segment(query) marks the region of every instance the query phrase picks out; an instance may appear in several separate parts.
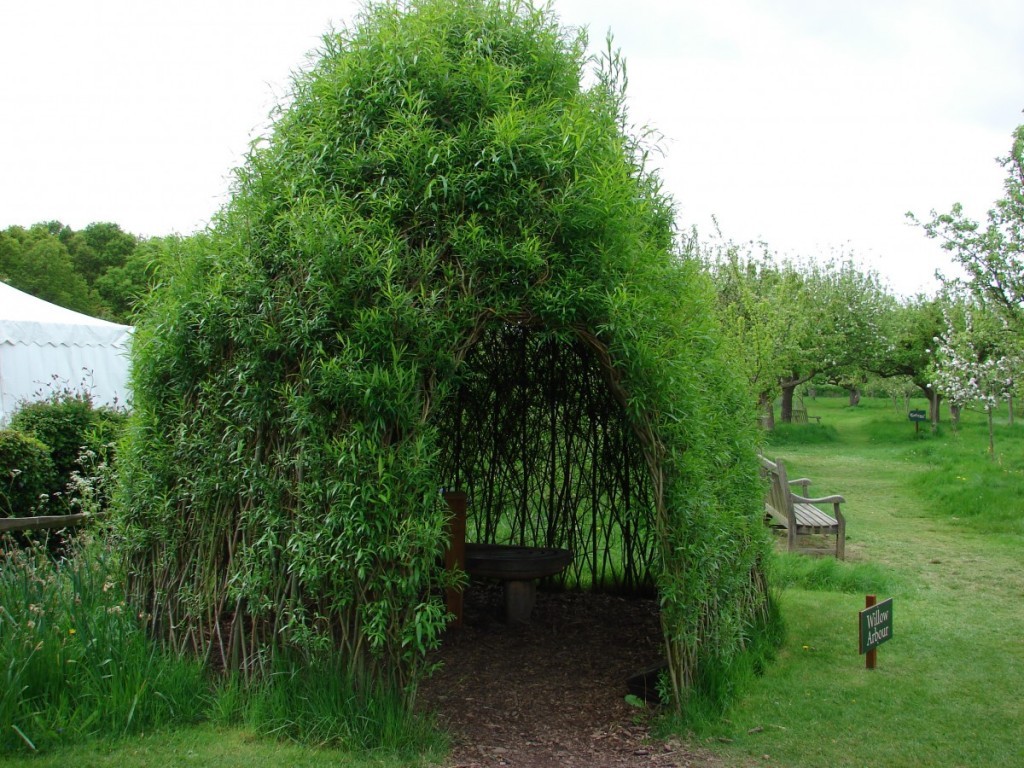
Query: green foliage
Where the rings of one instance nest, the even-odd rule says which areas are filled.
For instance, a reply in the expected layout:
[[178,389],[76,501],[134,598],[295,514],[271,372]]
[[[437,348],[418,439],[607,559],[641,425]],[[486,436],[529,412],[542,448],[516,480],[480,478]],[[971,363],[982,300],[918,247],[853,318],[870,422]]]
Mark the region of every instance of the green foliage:
[[[46,452],[46,462],[42,464],[29,462],[22,473],[13,474],[13,464],[6,472],[12,479],[11,490],[31,488],[32,504],[26,504],[30,496],[27,490],[21,491],[23,515],[32,509],[38,514],[64,514],[83,511],[94,513],[105,512],[109,506],[113,475],[116,462],[116,446],[122,435],[127,417],[126,413],[112,408],[94,408],[88,395],[62,390],[53,393],[45,400],[22,404],[11,420],[12,433],[29,437]],[[3,510],[3,491],[0,491],[0,510]],[[59,537],[51,537],[51,544],[55,544]]]
[[94,285],[98,279],[107,269],[124,265],[129,256],[133,253],[138,243],[137,238],[125,232],[115,223],[97,222],[89,225],[79,232],[71,232],[66,227],[61,234],[61,239],[67,246],[78,273],[83,276],[89,285]]
[[221,725],[244,723],[256,733],[318,746],[330,745],[360,752],[402,756],[408,764],[417,755],[442,753],[444,737],[429,720],[410,718],[400,698],[386,691],[368,692],[353,688],[338,661],[328,656],[277,663],[268,679],[248,682],[234,675],[212,685],[198,660],[168,654],[155,647],[125,601],[123,576],[110,542],[89,536],[78,539],[58,562],[48,555],[42,545],[25,549],[0,539],[0,754],[47,752],[98,737],[111,740],[158,729],[188,725],[208,718]]
[[931,373],[932,387],[948,399],[956,423],[956,416],[963,407],[979,407],[986,412],[989,426],[989,454],[995,454],[993,413],[999,402],[1011,400],[1019,384],[1017,378],[1024,365],[1020,336],[1010,328],[1005,318],[995,313],[985,303],[970,295],[951,295],[944,310],[945,328],[936,339]]
[[729,242],[698,243],[696,234],[686,242],[689,250],[698,254],[708,267],[714,282],[717,300],[715,305],[736,369],[743,372],[770,425],[774,427],[774,400],[782,392],[782,421],[790,422],[795,387],[814,378],[851,389],[859,387],[867,372],[876,369],[889,343],[882,329],[896,302],[882,286],[876,273],[861,270],[848,255],[825,263],[802,263],[780,258],[763,243],[742,246]]
[[129,322],[137,303],[154,286],[161,265],[173,257],[179,237],[156,238],[143,241],[123,231],[117,224],[102,222],[90,224],[78,232],[56,221],[34,225],[27,229],[13,225],[0,232],[0,279],[27,293],[66,308],[118,322]]
[[888,340],[888,346],[875,361],[874,372],[883,377],[906,376],[927,395],[930,381],[929,371],[932,360],[930,350],[934,349],[934,340],[941,333],[945,326],[943,315],[944,298],[941,294],[936,297],[916,296],[894,305],[883,317],[882,335]]
[[137,309],[151,290],[160,282],[161,276],[177,258],[184,240],[178,236],[159,237],[142,241],[127,255],[122,263],[110,264],[95,280],[94,287],[109,308],[112,318],[123,323],[131,323]]
[[851,391],[857,391],[870,370],[876,366],[888,343],[881,333],[884,318],[894,302],[882,287],[876,273],[861,270],[849,256],[807,267],[802,280],[801,305],[805,318],[799,343],[801,354],[781,382],[782,392],[782,420],[788,421],[793,408],[794,388],[815,377],[819,377]]
[[0,751],[16,751],[41,749],[98,735],[115,736],[196,721],[205,710],[207,685],[199,662],[165,655],[152,646],[126,604],[116,563],[105,543],[98,540],[78,541],[64,559],[55,562],[41,547],[25,549],[0,541]]
[[48,447],[36,438],[15,429],[2,429],[0,433],[0,517],[21,517],[31,515],[40,503],[40,499],[52,492],[57,477]]
[[775,593],[763,615],[757,619],[757,627],[749,631],[749,643],[743,654],[737,657],[731,666],[710,665],[698,671],[698,678],[691,693],[685,712],[668,711],[657,725],[657,731],[663,735],[672,732],[699,733],[713,728],[721,722],[730,705],[740,700],[770,668],[786,638],[787,627],[779,607],[779,597]]
[[14,287],[49,302],[83,313],[96,315],[102,312],[100,304],[85,278],[76,272],[74,264],[63,242],[44,225],[37,225],[29,229],[13,226],[0,232],[0,279]]
[[51,458],[58,475],[58,485],[53,491],[62,488],[78,465],[79,454],[86,446],[88,433],[94,421],[92,403],[86,394],[56,394],[47,400],[23,403],[13,415],[10,422],[12,428],[34,436],[49,448]]
[[729,342],[737,366],[744,371],[754,396],[764,405],[773,402],[780,390],[780,380],[788,376],[804,354],[805,328],[812,316],[801,302],[803,279],[797,267],[789,262],[778,263],[776,256],[763,244],[759,244],[760,252],[746,251],[731,242],[715,246],[701,246],[694,237],[689,244],[691,249],[700,249],[714,281],[717,299],[716,306],[725,335]]
[[966,283],[975,295],[988,302],[1008,320],[1018,332],[1024,329],[1024,263],[1021,256],[1024,251],[1024,124],[1013,131],[1010,153],[998,162],[1008,171],[1004,183],[1005,195],[989,209],[985,226],[968,217],[960,204],[954,204],[948,214],[942,214],[932,211],[930,220],[922,223],[911,213],[906,214],[912,222],[921,226],[929,238],[937,239],[967,274]]
[[[761,520],[752,408],[718,345],[719,330],[706,310],[713,293],[697,262],[674,255],[672,206],[645,165],[646,147],[625,127],[623,63],[613,53],[588,62],[583,37],[560,28],[549,11],[503,0],[421,0],[368,7],[356,28],[326,37],[316,65],[297,77],[288,107],[239,172],[236,193],[211,230],[188,241],[165,286],[149,296],[134,339],[134,414],[120,462],[122,527],[134,601],[153,617],[151,626],[173,649],[198,651],[246,675],[271,674],[271,657],[282,649],[314,656],[330,648],[354,690],[411,693],[447,621],[439,596],[447,578],[440,568],[447,511],[437,491],[451,482],[452,423],[479,372],[476,362],[508,350],[501,340],[519,333],[583,356],[589,373],[611,395],[594,401],[620,415],[605,422],[623,435],[645,476],[648,509],[629,512],[653,521],[657,543],[645,557],[660,593],[676,704],[683,708],[709,669],[724,681],[763,628],[769,601],[760,568],[768,541]],[[567,505],[609,498],[608,488],[577,494],[580,479],[561,469],[548,484],[568,502],[550,505],[545,527],[559,529]],[[525,419],[500,427],[540,434],[554,453],[574,448],[557,429],[543,433],[529,407]],[[553,397],[546,415],[568,413],[566,402]],[[612,452],[585,465],[621,460]],[[593,86],[582,85],[593,62]],[[473,397],[498,396],[482,387]],[[579,396],[565,385],[560,398]]]
[[809,282],[809,306],[816,315],[815,325],[818,336],[816,347],[821,372],[826,380],[847,388],[855,388],[862,382],[866,373],[878,367],[878,361],[886,352],[889,342],[884,333],[884,319],[892,310],[896,302],[883,286],[877,273],[860,268],[851,257],[846,256],[839,260],[829,262],[813,270]]
[[60,390],[44,400],[23,403],[11,418],[10,427],[33,436],[48,447],[56,474],[55,482],[48,490],[52,493],[66,489],[72,479],[72,475],[81,468],[80,459],[83,452],[88,450],[105,458],[111,453],[113,444],[118,440],[126,418],[124,413],[108,408],[94,408],[89,395]]

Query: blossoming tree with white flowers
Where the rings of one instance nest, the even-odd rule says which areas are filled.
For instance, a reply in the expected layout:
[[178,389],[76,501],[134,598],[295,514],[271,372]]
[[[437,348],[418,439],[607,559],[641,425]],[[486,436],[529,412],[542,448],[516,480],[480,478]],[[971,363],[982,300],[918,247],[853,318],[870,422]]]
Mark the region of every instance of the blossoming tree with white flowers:
[[994,455],[993,412],[1000,402],[1011,398],[1023,362],[1017,341],[1009,329],[1006,320],[987,311],[982,303],[966,302],[959,305],[960,312],[944,311],[947,329],[943,335],[935,339],[933,378],[933,387],[948,399],[952,407],[956,409],[978,405],[986,412],[989,434],[989,454]]

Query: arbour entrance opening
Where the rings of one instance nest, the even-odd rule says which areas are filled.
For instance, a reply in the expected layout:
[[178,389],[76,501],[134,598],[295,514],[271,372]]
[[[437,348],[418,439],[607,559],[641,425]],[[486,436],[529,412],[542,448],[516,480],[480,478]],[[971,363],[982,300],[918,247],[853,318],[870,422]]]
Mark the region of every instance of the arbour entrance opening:
[[610,381],[611,370],[598,355],[599,343],[577,330],[557,334],[525,321],[490,325],[465,356],[455,389],[437,421],[443,431],[441,473],[446,488],[464,491],[468,497],[466,541],[476,544],[570,550],[573,561],[550,580],[564,587],[649,595],[653,593],[656,544],[650,472],[639,437],[630,422],[623,402]]

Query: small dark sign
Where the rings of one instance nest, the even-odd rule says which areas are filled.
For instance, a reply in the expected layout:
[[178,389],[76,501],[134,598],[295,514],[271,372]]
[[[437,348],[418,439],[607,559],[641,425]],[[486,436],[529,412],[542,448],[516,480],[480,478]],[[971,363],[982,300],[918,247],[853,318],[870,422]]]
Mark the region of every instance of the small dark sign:
[[893,635],[893,599],[890,598],[859,612],[859,653],[864,654],[891,639]]
[[924,410],[910,410],[908,416],[910,421],[919,422],[923,422],[928,420],[927,412]]

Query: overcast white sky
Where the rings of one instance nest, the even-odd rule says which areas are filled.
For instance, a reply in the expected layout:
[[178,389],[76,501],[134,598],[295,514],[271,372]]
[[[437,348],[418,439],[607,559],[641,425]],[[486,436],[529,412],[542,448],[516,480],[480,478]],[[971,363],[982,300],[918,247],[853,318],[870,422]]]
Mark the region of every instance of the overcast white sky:
[[[1008,153],[1012,129],[1024,121],[1024,2],[1017,0],[554,0],[563,24],[587,26],[598,48],[610,29],[628,62],[632,118],[663,133],[662,177],[679,205],[679,226],[709,232],[713,214],[730,240],[765,239],[775,251],[801,258],[845,254],[880,272],[901,294],[934,289],[933,272],[949,263],[943,251],[903,219],[908,209],[922,216],[960,201],[978,219],[1002,192],[1003,172],[994,159]],[[0,5],[0,228],[57,219],[77,229],[95,221],[111,221],[138,235],[186,234],[204,226],[226,199],[232,169],[241,163],[249,141],[265,129],[269,110],[287,95],[290,73],[303,66],[325,30],[351,20],[360,3],[349,0],[27,0]]]

